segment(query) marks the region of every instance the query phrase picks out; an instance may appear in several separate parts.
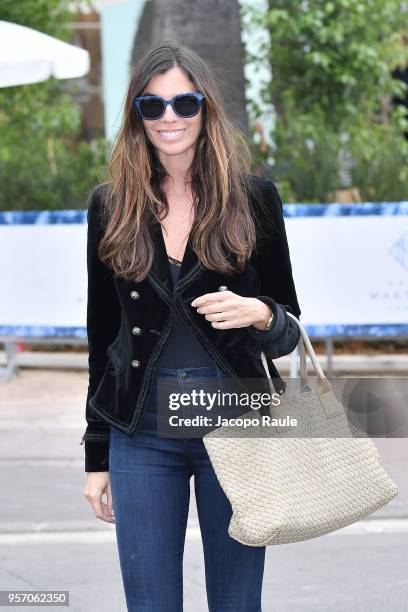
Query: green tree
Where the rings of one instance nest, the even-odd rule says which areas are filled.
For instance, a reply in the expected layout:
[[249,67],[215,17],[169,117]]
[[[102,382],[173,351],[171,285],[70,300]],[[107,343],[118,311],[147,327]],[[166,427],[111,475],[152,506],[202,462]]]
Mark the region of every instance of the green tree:
[[273,104],[276,114],[276,122],[272,138],[275,144],[273,155],[275,166],[272,173],[284,186],[284,197],[290,201],[328,201],[335,190],[351,187],[358,188],[363,199],[378,200],[406,199],[408,191],[408,143],[403,134],[408,130],[407,116],[404,107],[395,108],[392,103],[393,96],[404,97],[406,85],[402,81],[392,78],[392,72],[397,66],[404,67],[408,62],[408,48],[404,36],[408,28],[408,15],[406,5],[398,0],[269,0],[269,9],[263,13],[254,6],[249,8],[252,22],[269,30],[269,42],[260,61],[269,61],[273,78],[264,92],[264,101]]
[[[65,82],[52,78],[45,82],[0,89],[0,179],[2,187],[0,191],[0,210],[19,209],[38,209],[83,208],[87,191],[103,173],[107,152],[107,144],[103,138],[90,143],[79,140],[81,124],[80,109],[66,90]],[[72,11],[77,5],[70,0],[21,0],[17,3],[13,0],[2,0],[0,7],[0,19],[25,25],[69,42],[73,34],[66,24],[72,19]]]

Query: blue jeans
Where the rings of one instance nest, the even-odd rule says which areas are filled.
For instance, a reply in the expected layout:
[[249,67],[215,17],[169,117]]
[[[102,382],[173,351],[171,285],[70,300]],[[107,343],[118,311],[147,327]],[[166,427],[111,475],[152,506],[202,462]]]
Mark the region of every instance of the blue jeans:
[[261,612],[261,595],[265,556],[265,547],[245,546],[229,536],[228,527],[232,514],[231,506],[217,479],[203,442],[201,438],[166,438],[157,436],[156,418],[157,377],[172,377],[181,392],[196,378],[219,378],[225,375],[215,366],[173,369],[156,367],[150,396],[139,428],[132,437],[111,426],[109,454],[111,487],[120,564],[128,612],[183,612],[183,554],[189,507],[190,477],[194,475],[195,493],[204,554],[206,587],[209,612]]

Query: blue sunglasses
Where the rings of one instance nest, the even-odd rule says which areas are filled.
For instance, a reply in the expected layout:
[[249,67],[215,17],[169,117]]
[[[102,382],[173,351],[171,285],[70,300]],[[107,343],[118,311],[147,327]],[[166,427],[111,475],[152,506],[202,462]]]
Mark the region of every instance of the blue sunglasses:
[[199,111],[205,96],[200,92],[191,93],[187,92],[176,95],[171,99],[167,100],[155,95],[147,95],[135,97],[134,104],[141,117],[146,120],[155,120],[159,119],[164,115],[167,105],[170,103],[174,111],[179,117],[186,118],[195,116]]

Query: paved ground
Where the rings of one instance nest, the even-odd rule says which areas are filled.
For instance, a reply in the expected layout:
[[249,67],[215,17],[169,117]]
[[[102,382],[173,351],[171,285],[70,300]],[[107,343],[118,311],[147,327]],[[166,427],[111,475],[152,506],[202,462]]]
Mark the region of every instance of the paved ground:
[[[83,446],[79,445],[84,426],[84,403],[87,385],[87,373],[81,369],[69,371],[22,368],[19,376],[0,386],[0,483],[2,494],[0,510],[0,589],[70,590],[70,609],[82,612],[126,612],[116,547],[114,527],[96,520],[84,496]],[[407,610],[408,590],[407,558],[408,532],[408,446],[406,438],[375,439],[381,453],[383,465],[401,488],[399,496],[368,519],[320,539],[283,546],[268,547],[263,590],[263,612],[306,612],[313,611],[382,612],[386,609],[401,612]],[[185,612],[207,612],[202,551],[192,485],[190,512],[184,560]]]

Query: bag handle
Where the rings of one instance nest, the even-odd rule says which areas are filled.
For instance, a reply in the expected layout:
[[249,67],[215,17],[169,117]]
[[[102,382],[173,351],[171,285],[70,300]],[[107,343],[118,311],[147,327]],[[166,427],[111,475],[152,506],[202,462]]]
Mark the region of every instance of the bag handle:
[[[290,312],[285,313],[295,320],[300,330],[300,334],[297,346],[300,358],[301,382],[301,387],[300,392],[302,393],[307,382],[307,377],[306,348],[311,358],[312,364],[317,375],[317,385],[316,390],[327,417],[334,417],[340,414],[344,414],[344,409],[341,403],[337,399],[334,393],[331,382],[326,377],[322,369],[306,331],[299,319]],[[271,377],[265,354],[261,351],[261,357],[264,368],[267,375],[272,393],[274,393]],[[286,430],[285,426],[279,430]]]
[[[298,318],[286,310],[286,315],[295,320],[300,330],[300,334],[297,346],[299,351],[300,361],[301,378],[307,379],[306,353],[304,344],[306,344],[307,350],[311,358],[312,364],[319,378],[326,378],[326,377],[321,367],[312,345],[309,338],[306,330]],[[263,352],[261,352],[262,361],[268,377],[270,379],[269,369],[266,362],[266,358]]]
[[[331,387],[331,383],[326,377],[322,369],[305,328],[296,316],[286,310],[287,317],[288,316],[295,320],[300,330],[300,334],[297,346],[300,359],[300,376],[301,392],[307,383],[308,378],[306,356],[306,348],[311,360],[312,364],[318,378],[318,382],[321,388],[327,390]],[[271,381],[271,377],[265,354],[261,351],[261,359],[267,376]]]
[[[311,358],[312,364],[319,378],[326,378],[317,357],[310,340],[306,330],[302,324],[296,316],[289,312],[286,312],[286,314],[296,321],[301,333],[301,337],[305,344],[308,352]],[[298,345],[298,347],[300,343],[300,348],[299,352],[304,351],[304,347],[301,341]]]

